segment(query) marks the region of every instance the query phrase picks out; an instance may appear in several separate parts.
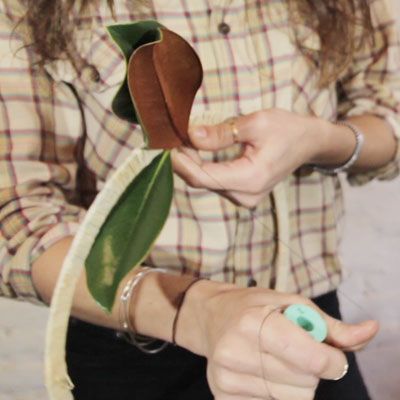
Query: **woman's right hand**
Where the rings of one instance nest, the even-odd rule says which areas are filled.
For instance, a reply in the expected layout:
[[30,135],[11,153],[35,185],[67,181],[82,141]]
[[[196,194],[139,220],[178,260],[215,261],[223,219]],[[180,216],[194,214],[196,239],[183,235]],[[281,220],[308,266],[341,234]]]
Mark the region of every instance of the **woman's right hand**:
[[[280,293],[270,290],[258,288],[250,288],[242,289],[235,286],[206,281],[201,281],[189,291],[181,313],[182,326],[178,325],[177,342],[194,351],[207,357],[208,361],[208,381],[216,400],[252,400],[256,399],[303,400],[312,400],[317,386],[320,379],[340,379],[346,371],[347,361],[342,349],[353,350],[360,348],[370,341],[377,333],[378,325],[375,321],[368,321],[354,325],[345,324],[328,316],[320,310],[309,300],[300,296]],[[309,334],[285,318],[282,314],[274,309],[296,303],[307,304],[317,309],[326,320],[329,332],[327,342],[323,343],[316,342]]]

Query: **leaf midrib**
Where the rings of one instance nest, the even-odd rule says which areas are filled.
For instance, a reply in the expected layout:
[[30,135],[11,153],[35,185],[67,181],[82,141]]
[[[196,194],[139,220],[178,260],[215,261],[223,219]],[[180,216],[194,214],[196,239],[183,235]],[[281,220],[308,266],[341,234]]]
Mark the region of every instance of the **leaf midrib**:
[[[140,204],[140,208],[138,210],[135,218],[132,222],[132,225],[133,229],[129,230],[130,233],[134,232],[136,224],[139,219],[144,208],[146,204],[150,194],[153,189],[155,182],[158,178],[160,172],[164,165],[166,160],[170,154],[170,150],[166,150],[168,151],[164,151],[155,171],[152,178],[149,183],[148,188],[145,193]],[[127,246],[125,246],[124,253],[125,251]]]

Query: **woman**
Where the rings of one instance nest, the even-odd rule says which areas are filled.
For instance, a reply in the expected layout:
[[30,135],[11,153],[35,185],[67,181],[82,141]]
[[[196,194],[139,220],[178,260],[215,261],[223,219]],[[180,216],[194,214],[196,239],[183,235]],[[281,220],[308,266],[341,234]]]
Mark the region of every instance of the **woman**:
[[[204,68],[204,80],[193,107],[191,138],[196,149],[181,149],[174,154],[175,182],[174,201],[168,221],[145,264],[168,269],[171,273],[152,272],[140,275],[140,286],[135,289],[129,317],[140,334],[178,343],[155,355],[145,354],[119,337],[118,303],[110,316],[102,311],[89,296],[83,276],[75,293],[68,345],[68,363],[76,399],[253,399],[369,399],[351,352],[345,357],[344,351],[361,349],[379,329],[373,320],[350,326],[324,314],[329,331],[327,344],[318,344],[274,309],[294,303],[312,304],[340,319],[336,291],[342,273],[336,250],[340,237],[337,227],[342,215],[340,183],[336,173],[347,172],[351,182],[359,184],[376,177],[383,179],[394,176],[398,167],[396,99],[392,89],[397,83],[397,39],[388,0],[331,1],[295,0],[267,2],[238,0],[207,2],[175,0],[157,0],[148,5],[133,1],[82,1],[41,0],[1,1],[1,52],[0,90],[2,99],[1,174],[1,294],[49,304],[62,262],[93,195],[135,147],[144,146],[140,128],[116,118],[110,111],[111,101],[126,71],[123,58],[106,33],[105,25],[153,18],[185,38],[198,52]],[[291,234],[289,244],[278,241],[280,223],[274,211],[282,205],[271,191],[277,183],[283,184]],[[284,293],[273,290],[280,281],[279,262],[284,245],[290,249],[286,267],[290,271]],[[211,278],[191,285],[195,275]],[[139,276],[135,270],[120,286],[122,291],[130,278]],[[345,119],[346,125],[333,123]]]

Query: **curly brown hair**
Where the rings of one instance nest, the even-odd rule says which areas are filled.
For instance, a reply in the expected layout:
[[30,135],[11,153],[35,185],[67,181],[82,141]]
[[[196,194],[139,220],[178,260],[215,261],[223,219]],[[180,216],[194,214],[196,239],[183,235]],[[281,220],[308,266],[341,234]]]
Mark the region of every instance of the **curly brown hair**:
[[286,0],[290,8],[294,29],[299,33],[299,27],[306,26],[318,35],[320,43],[318,50],[308,48],[302,41],[302,37],[298,34],[296,35],[297,47],[318,67],[320,74],[320,85],[324,86],[337,80],[340,75],[351,63],[355,52],[364,46],[373,44],[373,30],[370,5],[370,0]]
[[[304,45],[300,36],[296,35],[297,45],[301,50],[317,67],[320,73],[320,84],[324,86],[335,81],[351,62],[354,52],[367,42],[366,38],[371,37],[372,27],[369,0],[285,0],[290,8],[290,13],[295,32],[299,32],[299,27],[306,26],[319,36],[320,45],[318,50],[308,48]],[[39,57],[40,64],[61,58],[72,58],[74,51],[73,43],[74,25],[71,20],[74,9],[82,11],[89,6],[102,0],[20,0],[26,8],[26,13],[22,21],[27,23],[32,39],[32,45]],[[107,0],[108,5],[113,13],[114,0]],[[147,0],[135,0],[143,3]]]

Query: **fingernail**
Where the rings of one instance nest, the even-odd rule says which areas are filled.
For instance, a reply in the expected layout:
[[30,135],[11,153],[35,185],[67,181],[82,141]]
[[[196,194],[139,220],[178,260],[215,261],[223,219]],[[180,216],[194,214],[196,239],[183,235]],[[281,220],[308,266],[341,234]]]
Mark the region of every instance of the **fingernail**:
[[207,137],[207,133],[206,129],[202,127],[198,127],[193,131],[193,135],[198,138],[202,138],[200,139]]
[[335,379],[334,380],[334,381],[338,381],[342,379],[343,378],[345,377],[348,372],[349,368],[349,364],[347,362],[346,365],[344,367],[343,374],[342,372],[341,376]]

